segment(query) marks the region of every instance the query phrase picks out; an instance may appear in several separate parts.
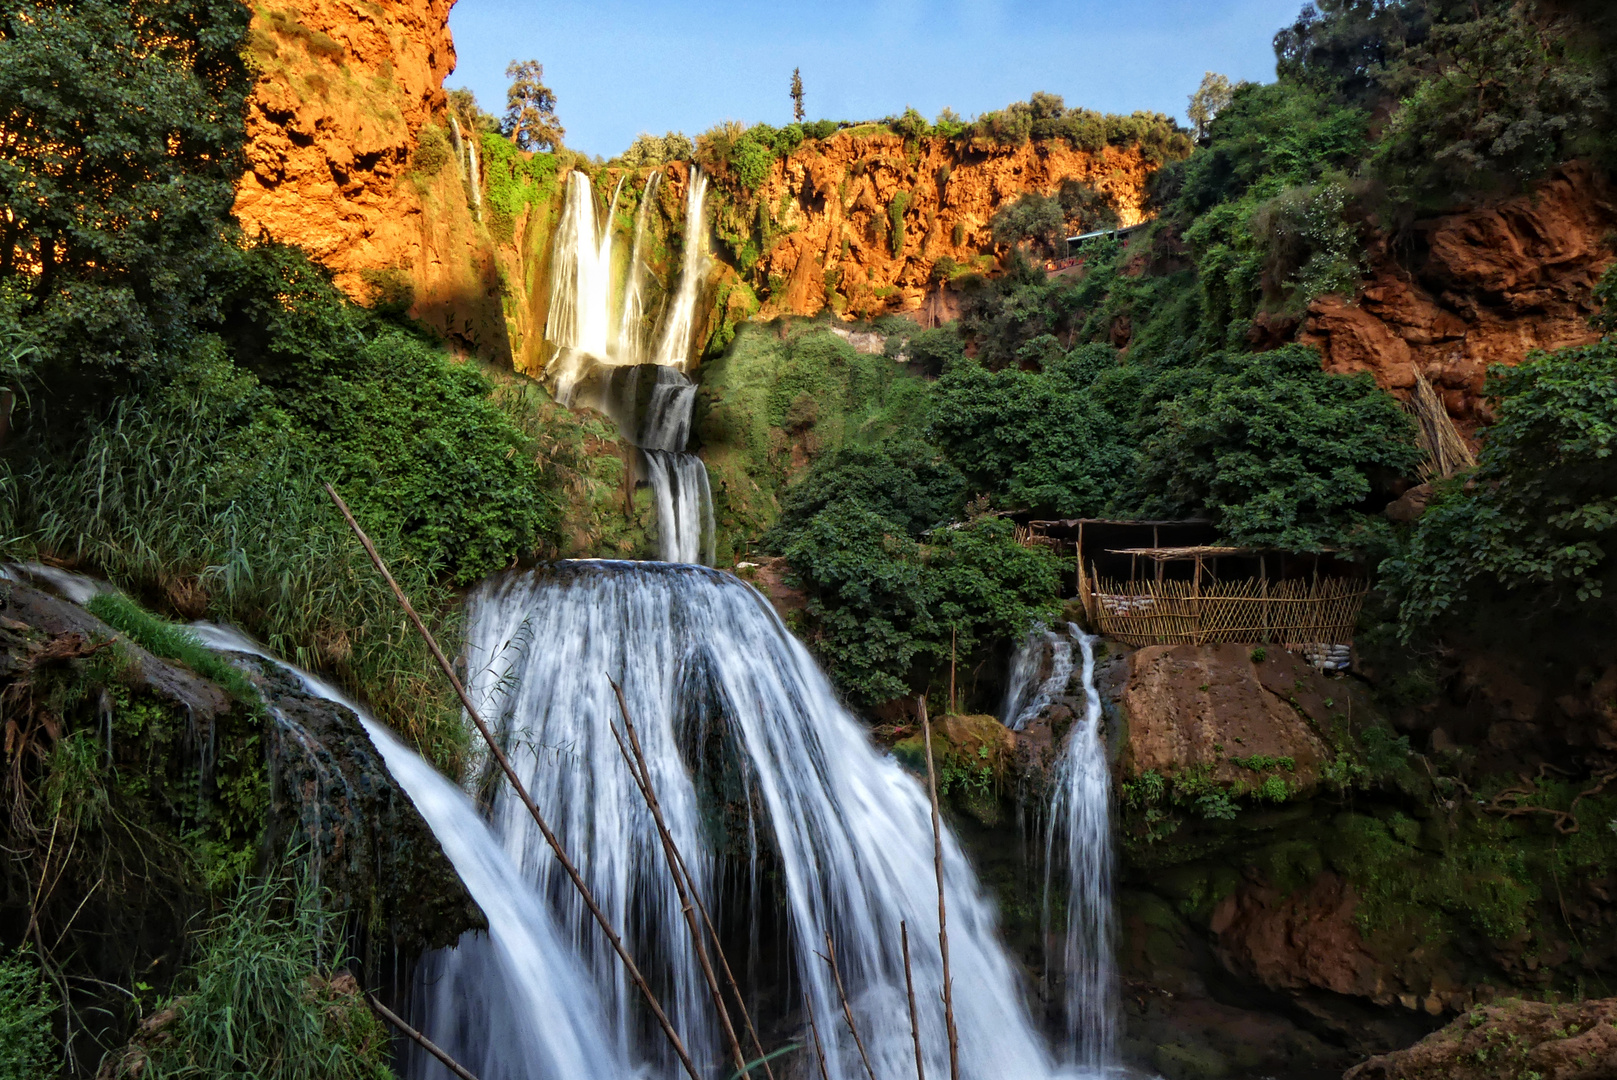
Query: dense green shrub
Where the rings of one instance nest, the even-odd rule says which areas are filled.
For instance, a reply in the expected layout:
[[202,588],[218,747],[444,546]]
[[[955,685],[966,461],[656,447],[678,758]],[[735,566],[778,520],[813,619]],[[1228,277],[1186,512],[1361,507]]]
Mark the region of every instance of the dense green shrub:
[[829,506],[855,501],[872,510],[905,535],[915,538],[954,517],[963,507],[964,478],[934,448],[914,440],[902,440],[875,447],[845,446],[818,460],[806,476],[787,490],[781,501],[781,512],[765,543],[780,549],[814,517]]
[[1027,346],[1028,356],[1045,352],[1039,371],[1009,367],[993,373],[975,361],[963,359],[951,363],[934,387],[928,434],[972,484],[973,490],[988,492],[1004,505],[1060,517],[1099,516],[1113,503],[1133,461],[1132,403],[1118,402],[1122,414],[1112,412],[1103,396],[1095,392],[1094,381],[1118,367],[1115,351],[1104,345],[1088,346],[1064,355],[1053,338],[1045,337]]
[[1405,634],[1445,614],[1486,587],[1513,591],[1535,586],[1546,591],[1551,603],[1568,606],[1601,598],[1608,583],[1617,518],[1617,343],[1608,340],[1594,346],[1536,355],[1518,368],[1493,368],[1487,390],[1497,398],[1497,422],[1486,430],[1478,466],[1469,476],[1446,483],[1419,522],[1405,552],[1382,567],[1401,596]]
[[0,953],[0,1080],[36,1080],[53,1074],[56,1043],[52,1030],[52,1016],[56,1008],[44,975],[29,953],[15,952],[8,956]]
[[1358,509],[1372,495],[1377,472],[1393,477],[1411,471],[1418,459],[1408,415],[1366,375],[1347,377],[1322,373],[1317,352],[1305,347],[1289,346],[1263,354],[1214,356],[1196,368],[1168,374],[1153,387],[1154,411],[1148,412],[1141,454],[1141,485],[1149,503],[1164,512],[1208,511],[1224,536],[1238,543],[1304,551],[1345,544],[1363,516]]
[[1028,192],[996,211],[990,222],[991,232],[995,243],[1008,246],[1032,240],[1045,250],[1054,250],[1063,235],[1065,215],[1058,199],[1035,192]]

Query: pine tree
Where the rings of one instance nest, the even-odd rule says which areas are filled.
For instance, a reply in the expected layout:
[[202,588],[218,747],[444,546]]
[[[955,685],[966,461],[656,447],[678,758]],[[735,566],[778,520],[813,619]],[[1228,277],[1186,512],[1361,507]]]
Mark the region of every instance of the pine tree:
[[804,90],[799,68],[794,68],[791,84],[790,95],[793,102],[793,114],[795,122],[801,123],[805,119],[804,100]]
[[556,97],[553,91],[542,83],[543,67],[536,60],[520,62],[514,61],[506,68],[506,75],[513,80],[508,91],[506,114],[502,125],[503,133],[523,150],[553,149],[560,145],[565,132],[555,113]]

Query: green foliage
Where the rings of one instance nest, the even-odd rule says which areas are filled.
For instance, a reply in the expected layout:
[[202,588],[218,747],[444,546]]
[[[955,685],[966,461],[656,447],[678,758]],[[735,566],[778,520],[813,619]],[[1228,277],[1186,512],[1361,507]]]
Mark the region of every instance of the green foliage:
[[507,93],[507,109],[500,131],[519,148],[528,151],[560,148],[565,132],[555,113],[556,97],[553,91],[543,83],[543,67],[536,61],[511,61],[506,70],[506,77],[512,80]]
[[905,112],[899,117],[888,122],[894,132],[907,140],[919,138],[931,134],[931,127],[923,116],[913,107],[906,107]]
[[204,953],[188,974],[195,988],[165,1004],[177,1012],[160,1038],[127,1053],[119,1073],[166,1080],[236,1077],[254,1080],[390,1080],[388,1035],[349,979],[335,971],[340,961],[340,925],[322,906],[318,889],[307,875],[293,881],[275,880],[246,884],[209,931]]
[[1222,534],[1239,543],[1304,551],[1343,544],[1363,517],[1358,508],[1372,492],[1372,473],[1385,468],[1395,475],[1413,469],[1417,458],[1409,418],[1367,377],[1325,375],[1313,350],[1290,345],[1265,354],[1209,358],[1205,365],[1159,384],[1159,395],[1179,381],[1178,392],[1156,407],[1156,420],[1142,448],[1142,489],[1166,508],[1182,511],[1201,507],[1212,514]]
[[256,708],[261,700],[256,690],[240,669],[206,646],[188,629],[154,615],[121,593],[99,593],[85,605],[86,609],[154,655],[181,662],[198,674],[227,690],[237,701]]
[[549,203],[558,193],[558,157],[552,153],[538,153],[525,157],[512,142],[495,133],[485,133],[481,140],[481,174],[488,207],[512,221],[527,207]]
[[442,127],[430,122],[422,125],[416,136],[416,146],[411,156],[411,167],[425,176],[436,176],[453,158],[453,150],[448,136]]
[[836,449],[817,461],[804,478],[788,488],[782,500],[780,516],[765,540],[767,546],[781,547],[816,515],[831,505],[856,501],[880,515],[903,534],[915,538],[952,518],[962,508],[964,481],[956,469],[941,458],[935,449],[911,439],[869,447],[855,445]]
[[784,548],[786,560],[809,593],[809,640],[840,686],[860,703],[874,704],[904,695],[927,678],[931,667],[947,661],[951,647],[968,656],[979,644],[1021,635],[1032,622],[1053,617],[1059,572],[1056,559],[1045,551],[1016,544],[1009,522],[991,518],[933,530],[919,544],[855,497],[828,505],[791,534]]
[[996,244],[1008,246],[1031,240],[1047,250],[1054,250],[1063,235],[1065,216],[1059,199],[1028,191],[994,213],[990,223],[991,233]]
[[897,257],[902,254],[906,234],[904,214],[909,203],[910,195],[908,191],[900,190],[894,194],[887,211],[890,225],[889,235],[892,254]]
[[1402,597],[1401,620],[1406,635],[1478,594],[1480,589],[1546,588],[1551,602],[1561,606],[1589,603],[1604,596],[1613,534],[1617,531],[1617,470],[1612,467],[1617,444],[1617,342],[1607,340],[1592,346],[1536,354],[1516,368],[1496,367],[1490,371],[1489,390],[1497,400],[1497,422],[1488,428],[1477,468],[1469,477],[1444,484],[1418,523],[1404,551],[1383,565],[1383,572]]
[[978,491],[986,491],[1005,504],[1063,517],[1098,515],[1116,499],[1120,481],[1127,475],[1134,458],[1125,403],[1106,392],[1119,376],[1115,352],[1106,346],[1086,346],[1064,355],[1053,338],[1039,338],[1024,349],[1024,355],[1050,357],[1038,371],[1011,367],[995,372],[964,358],[951,362],[933,388],[929,434]]
[[243,168],[244,108],[251,85],[244,49],[250,11],[233,0],[92,0],[70,3],[24,0],[6,7],[0,23],[0,173],[0,321],[26,315],[30,339],[51,359],[103,368],[145,364],[164,349],[180,347],[217,312],[208,276],[227,234],[226,221]]
[[41,969],[28,951],[17,951],[8,955],[0,954],[0,1080],[36,1080],[53,1074],[56,1045],[52,1030],[52,1015],[57,1007]]

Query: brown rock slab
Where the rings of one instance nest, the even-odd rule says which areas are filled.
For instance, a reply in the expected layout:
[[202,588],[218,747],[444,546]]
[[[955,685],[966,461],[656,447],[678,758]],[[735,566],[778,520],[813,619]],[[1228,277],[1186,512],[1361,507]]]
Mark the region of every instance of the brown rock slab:
[[1517,1080],[1522,1077],[1536,1077],[1540,1080],[1610,1080],[1617,1075],[1617,997],[1570,1004],[1551,1004],[1513,999],[1474,1008],[1409,1048],[1374,1057],[1348,1071],[1343,1080]]

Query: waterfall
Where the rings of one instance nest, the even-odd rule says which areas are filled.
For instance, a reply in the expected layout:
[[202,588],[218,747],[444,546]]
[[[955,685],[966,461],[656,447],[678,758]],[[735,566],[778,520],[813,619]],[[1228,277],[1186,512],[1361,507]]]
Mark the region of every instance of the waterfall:
[[1070,644],[1075,639],[1082,653],[1081,677],[1085,696],[1084,715],[1074,725],[1052,777],[1044,894],[1046,941],[1051,940],[1050,918],[1055,874],[1065,870],[1068,896],[1066,925],[1061,960],[1065,975],[1067,1042],[1074,1064],[1088,1070],[1100,1071],[1116,1065],[1117,979],[1113,960],[1112,855],[1110,820],[1110,773],[1100,729],[1101,701],[1094,679],[1094,637],[1068,623],[1067,655],[1070,674]]
[[[428,954],[417,976],[417,997],[428,1020],[425,1034],[482,1080],[570,1080],[577,1077],[627,1077],[631,1071],[620,1044],[607,1035],[599,998],[578,954],[560,931],[543,897],[509,857],[469,797],[334,687],[281,661],[233,629],[198,623],[191,628],[209,648],[264,656],[296,674],[309,693],[353,708],[396,782],[405,790],[489,922],[488,934],[469,932],[453,948]],[[438,1070],[421,1055],[415,1059],[415,1075]],[[484,1030],[499,1032],[498,1040],[479,1037]],[[476,1024],[464,1023],[465,1014],[478,1017]],[[455,998],[445,997],[445,987],[454,987]]]
[[[790,938],[789,971],[768,984],[797,1022],[803,993],[813,1004],[833,1080],[853,1080],[863,1074],[823,953],[825,930],[832,934],[854,1015],[879,1077],[908,1076],[913,1070],[899,937],[899,920],[908,920],[928,1072],[947,1076],[929,808],[922,784],[873,747],[865,728],[841,706],[829,682],[759,594],[728,574],[691,566],[587,561],[497,576],[473,592],[466,611],[471,694],[508,746],[513,763],[653,983],[698,1061],[711,1074],[728,1073],[712,1034],[715,1025],[652,824],[607,727],[619,714],[607,676],[621,680],[668,823],[697,885],[720,921],[745,917],[755,929],[762,902],[755,891],[752,912],[719,911],[717,884],[725,859],[779,868],[758,882],[777,881]],[[952,835],[944,835],[952,968],[964,1077],[1050,1077],[1052,1065],[1023,1008],[1020,988],[996,936],[996,916]],[[671,1077],[669,1056],[638,1018],[631,988],[522,807],[502,782],[494,784],[490,817],[508,853],[547,899],[573,945],[583,953],[601,995],[604,1025],[622,1039],[621,1050]],[[503,1045],[502,1017],[455,1003],[463,992],[477,1001],[502,997],[498,971],[442,968],[435,1000],[455,1009],[453,1018],[434,1018],[473,1044]]]
[[[1057,634],[1041,624],[1035,626],[1013,656],[1005,700],[1001,713],[1005,725],[1013,730],[1020,730],[1053,702],[1055,698],[1065,693],[1072,674],[1072,654],[1074,639],[1066,633]],[[1046,661],[1049,669],[1045,675]]]
[[558,398],[566,403],[591,364],[608,360],[611,277],[610,254],[612,229],[606,228],[604,238],[597,226],[593,193],[588,176],[576,170],[568,174],[565,201],[554,239],[549,307],[544,338],[559,348],[554,364],[557,368]]
[[624,292],[616,343],[620,362],[627,364],[640,364],[645,362],[647,349],[644,325],[647,269],[645,259],[645,240],[647,223],[656,186],[662,174],[660,170],[656,170],[648,177],[636,213],[630,260],[624,284]]
[[695,308],[705,282],[707,265],[704,208],[707,179],[701,171],[693,166],[690,171],[686,197],[684,250],[677,289],[672,303],[665,314],[660,336],[652,363],[683,368],[689,363],[695,329]]

